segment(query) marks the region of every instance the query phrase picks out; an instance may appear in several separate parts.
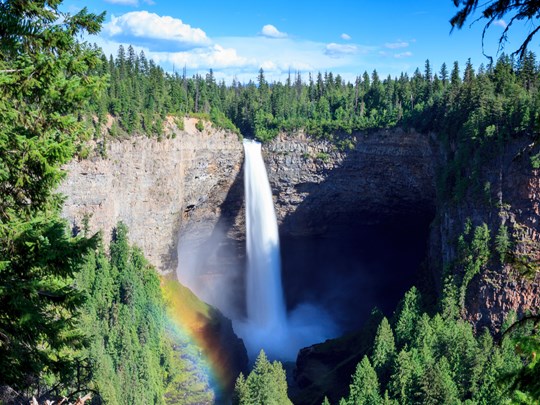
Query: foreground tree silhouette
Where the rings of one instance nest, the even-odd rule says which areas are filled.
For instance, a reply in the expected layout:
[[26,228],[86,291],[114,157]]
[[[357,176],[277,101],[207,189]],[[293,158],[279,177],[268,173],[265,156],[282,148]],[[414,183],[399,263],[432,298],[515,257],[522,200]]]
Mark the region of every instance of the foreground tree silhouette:
[[[72,378],[76,348],[83,343],[75,327],[76,317],[82,297],[74,286],[73,275],[84,255],[93,244],[93,240],[67,235],[66,225],[59,215],[62,200],[54,191],[64,175],[60,167],[73,157],[77,141],[86,135],[85,124],[77,120],[77,112],[93,92],[100,87],[102,80],[89,74],[99,61],[96,53],[77,41],[76,36],[84,32],[98,33],[104,16],[88,13],[85,9],[74,15],[61,13],[58,9],[61,1],[4,0],[0,2],[0,371],[0,386],[8,385],[16,390],[47,385],[52,381],[58,387]],[[47,377],[48,384],[40,380]]]
[[521,21],[528,23],[533,27],[529,31],[527,36],[521,45],[513,54],[518,55],[521,60],[526,54],[527,49],[531,41],[540,29],[540,25],[536,24],[540,16],[540,0],[492,0],[479,2],[479,0],[453,0],[455,6],[460,8],[458,12],[451,18],[450,22],[453,28],[461,29],[464,24],[472,14],[474,14],[479,7],[483,19],[487,20],[483,31],[482,42],[486,31],[493,23],[506,17],[508,20],[507,24],[499,39],[499,49],[503,48],[509,31],[514,22]]

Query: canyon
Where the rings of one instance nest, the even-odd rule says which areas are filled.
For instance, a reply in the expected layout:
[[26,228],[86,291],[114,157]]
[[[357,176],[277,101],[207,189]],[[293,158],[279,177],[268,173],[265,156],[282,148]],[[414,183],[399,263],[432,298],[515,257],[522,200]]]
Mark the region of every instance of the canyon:
[[[462,278],[456,245],[467,219],[475,226],[487,223],[492,241],[502,223],[510,230],[513,262],[501,263],[493,256],[471,282],[467,290],[463,315],[479,329],[487,327],[497,334],[508,313],[515,312],[519,315],[540,306],[538,271],[525,278],[515,263],[525,263],[534,270],[540,261],[538,224],[540,219],[540,172],[531,167],[530,157],[539,147],[521,138],[509,143],[501,157],[483,165],[479,177],[489,186],[483,198],[471,192],[459,201],[447,201],[438,194],[437,175],[440,167],[450,160],[436,134],[424,134],[411,130],[391,129],[354,134],[347,143],[315,139],[302,132],[281,134],[262,148],[272,189],[281,239],[285,296],[289,310],[306,301],[317,301],[336,317],[341,333],[356,330],[368,319],[373,306],[378,306],[388,317],[405,290],[422,278],[436,293],[440,293],[444,268],[453,269],[456,280]],[[242,144],[237,135],[205,124],[201,132],[195,126],[197,119],[185,119],[182,130],[169,120],[163,139],[140,137],[109,141],[105,158],[98,155],[69,164],[66,168],[68,174],[60,190],[66,197],[63,214],[76,232],[86,226],[91,233],[101,230],[108,235],[120,220],[128,226],[131,240],[142,249],[149,260],[163,276],[171,276],[178,272],[180,280],[204,300],[220,308],[229,317],[240,317],[246,312],[242,302],[245,259],[245,224],[242,168],[243,158]],[[314,347],[301,351],[297,365],[297,378],[305,388],[315,383],[309,375],[310,360],[330,369],[338,360],[340,349],[329,355]],[[229,321],[222,320],[223,330],[219,333],[233,334]]]

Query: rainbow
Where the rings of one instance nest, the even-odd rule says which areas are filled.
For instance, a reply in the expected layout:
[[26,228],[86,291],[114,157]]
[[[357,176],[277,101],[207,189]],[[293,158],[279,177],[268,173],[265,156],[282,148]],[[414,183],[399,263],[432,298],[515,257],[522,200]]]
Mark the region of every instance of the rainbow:
[[220,343],[215,316],[216,310],[200,300],[186,287],[181,284],[173,277],[162,277],[161,285],[167,308],[168,326],[180,340],[189,342],[197,348],[198,353],[193,357],[197,362],[196,366],[205,373],[211,388],[217,397],[230,393],[234,386],[238,367],[234,365],[235,361],[231,352]]

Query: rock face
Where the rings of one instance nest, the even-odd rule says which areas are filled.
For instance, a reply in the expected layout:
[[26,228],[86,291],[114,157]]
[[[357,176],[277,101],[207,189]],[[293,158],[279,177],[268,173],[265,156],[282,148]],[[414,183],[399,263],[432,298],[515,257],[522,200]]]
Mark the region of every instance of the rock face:
[[540,227],[540,171],[532,168],[530,156],[539,152],[539,145],[529,144],[530,140],[521,138],[510,143],[498,157],[485,163],[477,175],[485,189],[481,192],[471,187],[462,200],[457,202],[443,201],[438,208],[438,219],[433,227],[430,243],[432,268],[441,270],[445,266],[453,268],[458,280],[462,277],[457,241],[459,237],[464,231],[464,223],[469,220],[473,228],[486,223],[490,231],[490,247],[492,252],[496,251],[496,239],[501,227],[506,226],[511,244],[502,263],[497,253],[493,253],[488,262],[473,279],[467,288],[464,315],[479,329],[486,327],[497,333],[509,312],[514,312],[520,317],[530,310],[537,314],[540,307]]
[[[162,275],[175,272],[179,261],[177,247],[181,235],[201,245],[211,236],[218,224],[223,224],[233,213],[239,211],[234,207],[242,196],[231,198],[231,190],[237,190],[237,179],[243,159],[242,146],[236,135],[212,128],[207,122],[202,133],[195,128],[196,120],[186,119],[184,123],[185,130],[179,130],[171,121],[166,129],[166,138],[161,140],[138,137],[110,142],[106,158],[99,157],[73,162],[67,166],[68,175],[59,191],[67,196],[63,213],[75,229],[83,229],[86,215],[90,234],[100,230],[109,235],[120,220],[128,226],[131,242],[141,248],[147,258]],[[231,321],[211,307],[202,315],[195,313],[201,326],[194,331],[202,336],[201,347],[221,365],[228,365],[221,376],[225,391],[232,391],[236,376],[247,368],[247,356],[243,343],[234,333]],[[197,298],[186,299],[187,313],[203,305]]]
[[354,134],[354,141],[341,150],[328,142],[307,137],[302,133],[280,136],[263,148],[275,200],[275,204],[280,225],[282,272],[286,302],[290,310],[307,302],[323,307],[337,323],[340,330],[351,331],[361,326],[375,306],[391,312],[403,294],[414,282],[416,272],[424,256],[429,224],[433,218],[435,207],[435,168],[437,160],[437,150],[431,136],[415,132],[396,130]]
[[272,187],[275,191],[277,215],[282,224],[282,232],[297,234],[323,234],[329,223],[343,223],[349,225],[354,217],[361,216],[363,221],[376,222],[399,215],[433,212],[435,205],[435,169],[437,158],[432,136],[395,129],[355,135],[351,150],[341,152],[326,141],[314,141],[300,133],[292,136],[282,135],[267,146],[267,159]]
[[176,270],[177,262],[177,247],[179,231],[188,226],[189,219],[204,221],[207,230],[220,220],[221,207],[239,172],[243,157],[242,146],[236,135],[211,128],[209,124],[202,133],[195,128],[195,120],[185,120],[185,130],[181,131],[172,125],[168,127],[168,138],[159,141],[155,138],[137,137],[110,143],[106,158],[97,157],[72,163],[67,166],[68,175],[59,191],[67,196],[62,214],[76,227],[82,228],[84,215],[89,216],[89,229],[91,233],[101,229],[108,235],[119,220],[128,226],[131,240],[142,249],[149,261],[163,274]]

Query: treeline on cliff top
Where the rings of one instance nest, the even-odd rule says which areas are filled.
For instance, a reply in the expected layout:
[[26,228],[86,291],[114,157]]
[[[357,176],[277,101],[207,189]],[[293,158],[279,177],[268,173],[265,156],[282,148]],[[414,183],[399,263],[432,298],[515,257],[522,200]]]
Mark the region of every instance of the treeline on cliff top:
[[344,135],[357,131],[398,126],[412,127],[420,131],[434,131],[452,138],[460,133],[475,142],[485,138],[505,139],[509,137],[537,131],[540,103],[538,90],[540,86],[539,67],[534,54],[529,52],[519,61],[503,54],[496,63],[479,66],[476,70],[469,61],[461,68],[456,61],[450,66],[443,64],[437,72],[427,59],[423,70],[418,69],[410,76],[404,72],[398,77],[381,78],[376,71],[359,75],[354,82],[347,82],[340,76],[328,72],[315,75],[294,73],[283,82],[267,82],[262,68],[252,82],[242,83],[235,80],[229,85],[223,81],[217,82],[211,69],[206,75],[186,76],[185,71],[169,73],[145,57],[144,53],[137,54],[131,46],[126,49],[121,45],[115,58],[102,55],[98,74],[110,78],[106,91],[92,101],[92,110],[103,124],[108,113],[118,118],[119,129],[129,134],[138,132],[160,135],[163,121],[167,115],[199,114],[212,120],[216,125],[239,131],[245,136],[268,142],[281,131],[304,129],[312,136],[330,138],[337,133]]
[[[484,187],[471,173],[502,150],[506,143],[514,138],[529,137],[533,143],[538,141],[540,129],[540,67],[533,52],[526,53],[519,61],[503,54],[495,63],[479,66],[476,70],[469,61],[462,69],[456,61],[450,66],[444,64],[436,72],[427,59],[423,71],[417,68],[412,77],[403,72],[399,77],[381,78],[376,71],[359,75],[353,83],[329,72],[315,75],[295,73],[282,82],[267,82],[262,68],[254,81],[243,83],[234,80],[229,86],[223,81],[217,82],[211,69],[205,76],[186,77],[185,72],[168,73],[130,46],[126,50],[121,45],[116,57],[101,55],[101,63],[94,73],[108,79],[108,87],[90,101],[90,112],[98,119],[93,121],[96,139],[102,138],[102,130],[110,115],[117,118],[109,126],[107,135],[118,136],[144,133],[150,136],[162,136],[164,119],[170,115],[180,118],[190,115],[211,120],[215,125],[264,142],[272,139],[281,131],[292,132],[303,129],[312,137],[329,140],[341,149],[354,148],[353,132],[398,127],[437,133],[448,154],[448,164],[441,172],[439,178],[440,198],[460,200],[468,189]],[[540,153],[531,156],[531,167],[540,169]],[[178,118],[177,123],[181,128],[184,121]]]

